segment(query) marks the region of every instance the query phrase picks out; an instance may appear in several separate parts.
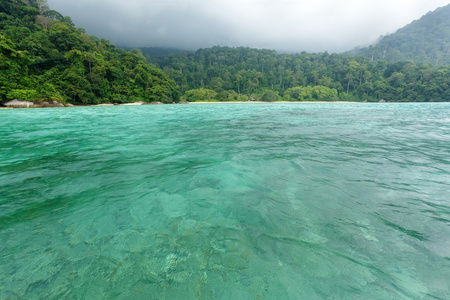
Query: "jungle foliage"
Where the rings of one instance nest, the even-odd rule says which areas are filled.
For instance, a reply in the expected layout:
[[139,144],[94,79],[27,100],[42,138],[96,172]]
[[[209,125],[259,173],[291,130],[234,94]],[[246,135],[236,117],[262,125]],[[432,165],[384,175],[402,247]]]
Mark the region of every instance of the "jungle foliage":
[[[274,50],[255,49],[244,47],[235,48],[227,47],[213,47],[194,51],[186,51],[164,56],[147,55],[148,59],[158,66],[171,78],[176,81],[188,101],[214,99],[220,101],[246,100],[331,101],[337,100],[356,101],[378,101],[382,99],[390,101],[450,101],[450,65],[436,67],[432,64],[407,61],[389,63],[384,60],[375,61],[362,56],[352,56],[348,54],[308,53],[304,52],[297,54],[279,54]],[[276,97],[268,90],[277,93]]]
[[89,104],[108,102],[158,101],[168,103],[179,101],[180,94],[176,83],[156,67],[148,64],[140,50],[125,51],[114,46],[109,41],[86,34],[83,29],[76,28],[69,17],[65,17],[56,11],[50,10],[45,0],[1,0],[0,5],[0,103],[11,99],[28,100],[50,99],[65,102]]

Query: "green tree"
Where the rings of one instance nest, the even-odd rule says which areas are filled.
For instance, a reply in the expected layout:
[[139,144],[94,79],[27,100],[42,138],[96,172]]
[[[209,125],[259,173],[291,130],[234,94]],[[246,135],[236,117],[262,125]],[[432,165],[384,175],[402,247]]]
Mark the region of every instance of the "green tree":
[[262,96],[261,100],[263,101],[270,102],[276,101],[278,98],[278,92],[271,90],[266,90]]
[[190,102],[201,101],[210,101],[217,98],[217,94],[218,93],[213,90],[201,88],[199,89],[195,89],[187,91],[186,90],[185,96],[186,100]]

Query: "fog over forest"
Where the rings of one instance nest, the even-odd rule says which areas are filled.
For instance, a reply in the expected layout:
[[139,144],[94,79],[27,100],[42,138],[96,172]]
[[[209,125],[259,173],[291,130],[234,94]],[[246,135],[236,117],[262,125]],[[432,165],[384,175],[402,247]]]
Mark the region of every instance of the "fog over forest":
[[264,0],[185,0],[130,0],[126,1],[112,0],[81,0],[77,1],[67,0],[48,0],[51,8],[71,17],[75,24],[86,29],[89,34],[103,37],[120,46],[139,47],[172,47],[192,50],[216,45],[227,46],[244,46],[273,49],[278,51],[295,52],[305,51],[312,52],[326,51],[331,52],[346,51],[358,46],[371,44],[381,35],[393,32],[425,14],[449,3],[449,0],[370,0],[366,1],[352,0],[319,0],[315,1],[293,0],[270,1]]

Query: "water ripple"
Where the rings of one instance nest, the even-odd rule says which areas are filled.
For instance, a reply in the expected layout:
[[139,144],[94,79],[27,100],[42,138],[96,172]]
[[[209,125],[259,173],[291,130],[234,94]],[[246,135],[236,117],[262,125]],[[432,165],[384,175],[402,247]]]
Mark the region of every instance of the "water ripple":
[[66,109],[1,110],[0,157],[0,298],[179,299],[407,299],[450,299],[450,206],[448,195],[450,188],[450,107],[446,104],[311,104],[237,104],[89,107]]

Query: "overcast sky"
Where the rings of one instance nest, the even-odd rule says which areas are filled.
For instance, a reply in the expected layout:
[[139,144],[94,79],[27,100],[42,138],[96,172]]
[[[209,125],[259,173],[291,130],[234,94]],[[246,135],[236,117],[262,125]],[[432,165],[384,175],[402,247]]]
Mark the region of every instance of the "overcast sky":
[[117,46],[144,47],[173,47],[193,50],[217,45],[224,46],[244,46],[273,49],[280,51],[297,52],[305,51],[312,52],[339,52],[373,43],[381,35],[391,33],[439,7],[449,4],[450,0],[75,0],[48,0],[50,8],[70,17],[77,26],[85,28],[89,34],[108,39]]

